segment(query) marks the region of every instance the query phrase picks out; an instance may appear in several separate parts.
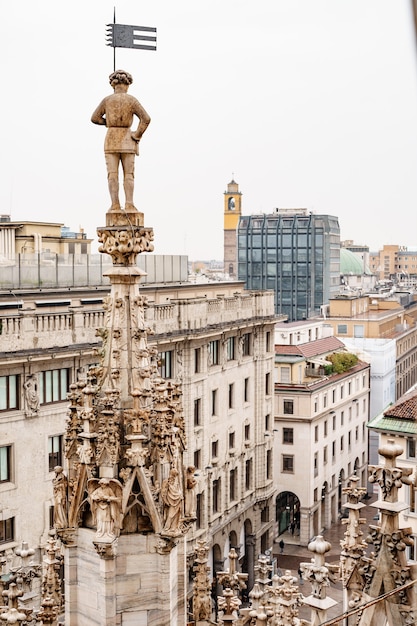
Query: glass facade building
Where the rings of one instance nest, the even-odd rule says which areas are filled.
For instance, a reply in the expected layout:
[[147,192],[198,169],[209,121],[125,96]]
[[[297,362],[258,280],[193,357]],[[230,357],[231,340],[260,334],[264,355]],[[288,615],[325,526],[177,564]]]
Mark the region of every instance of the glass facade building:
[[275,290],[275,310],[277,314],[287,314],[289,321],[302,320],[320,313],[320,308],[339,292],[340,280],[340,230],[337,216],[309,214],[306,210],[292,210],[279,209],[272,214],[241,216],[238,225],[237,255],[238,259],[238,279],[244,281],[248,290]]

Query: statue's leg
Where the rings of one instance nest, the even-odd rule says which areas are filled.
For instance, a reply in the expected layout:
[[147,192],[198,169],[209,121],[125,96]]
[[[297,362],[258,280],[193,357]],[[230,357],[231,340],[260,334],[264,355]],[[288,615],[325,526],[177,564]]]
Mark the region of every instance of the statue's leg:
[[111,200],[111,206],[110,210],[120,209],[119,194],[118,170],[119,168],[119,159],[120,157],[118,153],[106,153],[105,156],[108,175],[108,184]]
[[134,188],[134,166],[135,154],[131,153],[126,153],[121,155],[121,157],[124,175],[125,206],[126,209],[135,208],[133,200]]

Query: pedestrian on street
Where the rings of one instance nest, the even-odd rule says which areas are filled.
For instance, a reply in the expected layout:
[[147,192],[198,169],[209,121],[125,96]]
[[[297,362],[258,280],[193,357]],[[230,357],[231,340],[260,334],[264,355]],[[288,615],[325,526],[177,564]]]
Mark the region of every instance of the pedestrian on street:
[[300,566],[298,568],[298,573],[300,584],[301,585],[305,584],[304,583],[302,576],[302,572]]
[[284,549],[284,545],[285,545],[283,540],[281,539],[279,543],[280,551],[281,554],[283,554]]

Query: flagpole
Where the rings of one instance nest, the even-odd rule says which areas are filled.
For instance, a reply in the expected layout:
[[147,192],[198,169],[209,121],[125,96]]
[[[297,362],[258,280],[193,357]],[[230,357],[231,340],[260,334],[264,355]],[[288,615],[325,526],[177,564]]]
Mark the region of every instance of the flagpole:
[[[114,65],[113,70],[115,73],[116,69],[116,47],[114,44],[114,40],[113,43],[113,65]],[[114,19],[113,23],[115,26],[116,22],[116,16],[115,5],[114,8]],[[113,33],[114,33],[114,29],[113,28]],[[114,38],[114,34],[113,35]]]

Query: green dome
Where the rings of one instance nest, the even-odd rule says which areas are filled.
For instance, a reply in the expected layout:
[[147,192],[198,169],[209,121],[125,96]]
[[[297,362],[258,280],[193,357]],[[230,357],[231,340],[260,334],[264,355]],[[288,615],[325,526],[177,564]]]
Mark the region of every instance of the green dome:
[[342,247],[340,250],[340,273],[343,275],[349,275],[347,274],[355,275],[372,274],[368,267],[364,268],[362,262],[352,251]]

